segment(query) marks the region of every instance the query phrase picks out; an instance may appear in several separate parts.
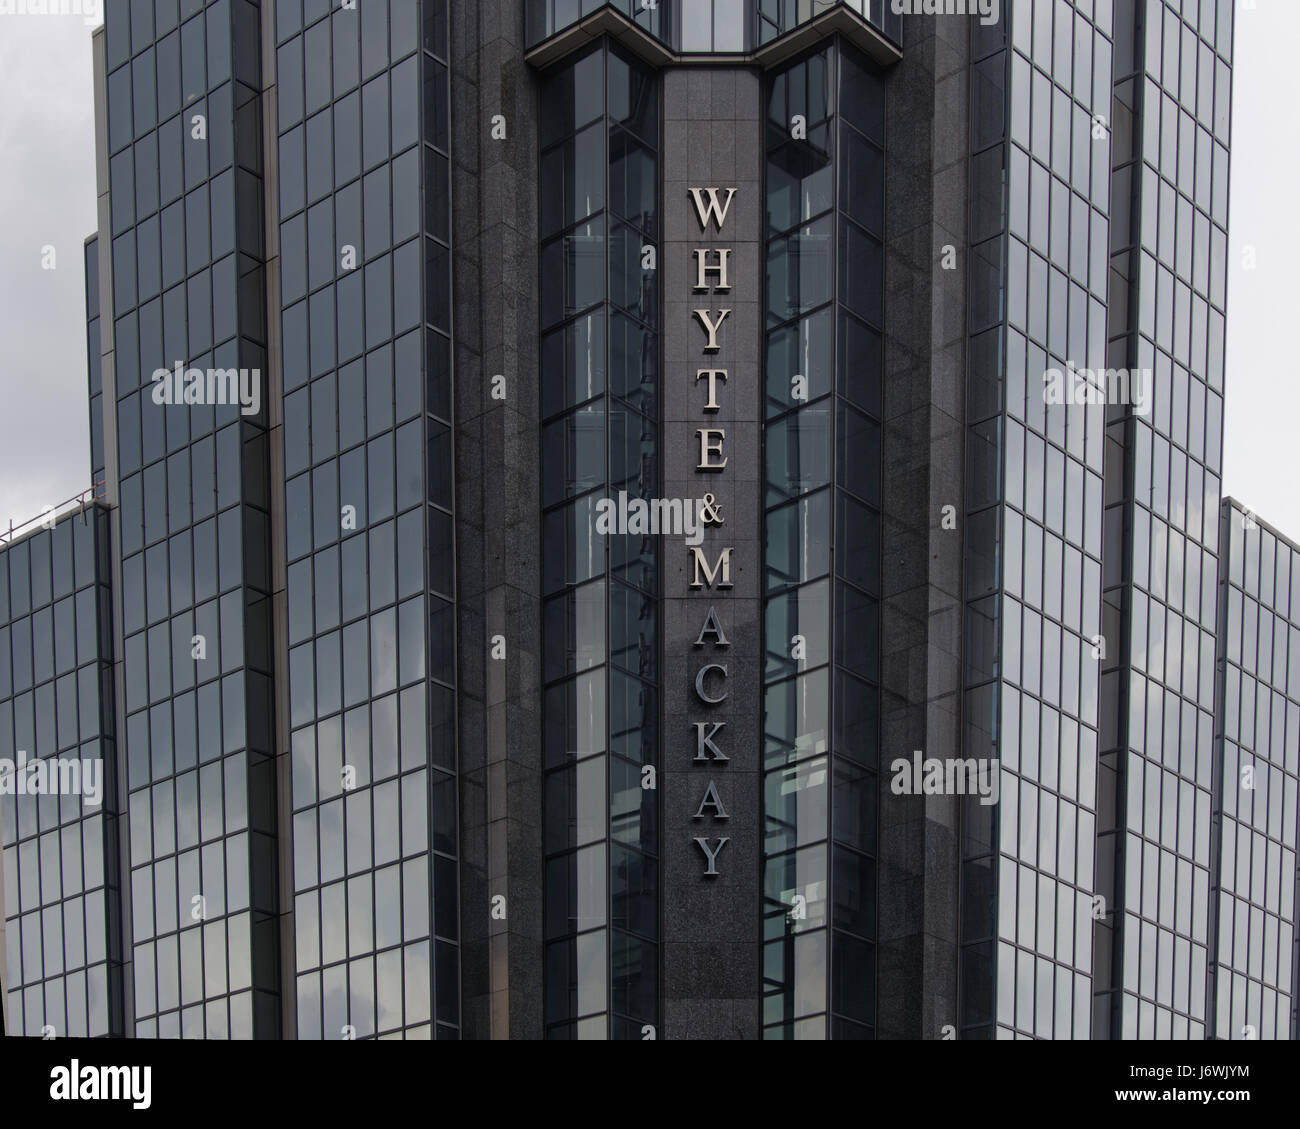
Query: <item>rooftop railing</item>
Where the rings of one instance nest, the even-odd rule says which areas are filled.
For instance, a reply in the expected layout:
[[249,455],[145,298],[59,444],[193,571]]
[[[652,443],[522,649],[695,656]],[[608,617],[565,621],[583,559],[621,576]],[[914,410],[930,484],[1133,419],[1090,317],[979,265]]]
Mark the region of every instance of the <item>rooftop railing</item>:
[[40,529],[52,529],[60,519],[70,514],[80,513],[96,502],[104,502],[106,495],[106,480],[99,480],[80,493],[55,505],[47,507],[35,517],[17,523],[10,519],[7,528],[0,528],[0,550],[5,548]]

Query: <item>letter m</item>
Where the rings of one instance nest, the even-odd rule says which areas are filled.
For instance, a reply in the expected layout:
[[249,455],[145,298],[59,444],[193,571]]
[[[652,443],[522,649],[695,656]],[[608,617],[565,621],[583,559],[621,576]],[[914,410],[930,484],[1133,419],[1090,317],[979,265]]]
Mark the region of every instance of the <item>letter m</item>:
[[650,501],[652,529],[660,535],[680,534],[686,532],[683,522],[683,505],[681,499],[665,499],[657,498]]
[[113,1100],[122,1100],[130,1098],[132,1092],[130,1067],[101,1067],[101,1097]]
[[711,568],[701,548],[690,548],[694,565],[694,578],[690,586],[693,589],[701,589],[706,586],[710,587],[729,588],[733,587],[730,575],[732,548],[725,549]]
[[216,369],[211,372],[209,380],[209,387],[213,389],[212,396],[215,403],[219,405],[234,405],[240,403],[240,373],[238,369]]
[[[720,233],[725,221],[730,204],[737,190],[733,188],[726,189],[726,202],[719,203],[719,189],[711,187],[706,189],[694,188],[689,189],[702,230],[707,233],[711,219],[714,220]],[[709,196],[707,206],[704,199],[704,192]]]

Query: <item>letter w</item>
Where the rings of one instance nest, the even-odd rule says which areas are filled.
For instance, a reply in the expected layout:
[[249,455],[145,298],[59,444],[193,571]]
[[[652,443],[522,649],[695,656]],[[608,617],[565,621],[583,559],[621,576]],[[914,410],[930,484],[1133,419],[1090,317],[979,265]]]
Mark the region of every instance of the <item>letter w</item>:
[[[737,190],[733,188],[727,189],[725,203],[719,204],[719,189],[713,187],[706,189],[692,188],[688,190],[692,196],[702,230],[707,232],[711,219],[715,220],[719,233],[724,225],[730,204]],[[703,192],[707,192],[709,198],[707,207],[703,198]]]

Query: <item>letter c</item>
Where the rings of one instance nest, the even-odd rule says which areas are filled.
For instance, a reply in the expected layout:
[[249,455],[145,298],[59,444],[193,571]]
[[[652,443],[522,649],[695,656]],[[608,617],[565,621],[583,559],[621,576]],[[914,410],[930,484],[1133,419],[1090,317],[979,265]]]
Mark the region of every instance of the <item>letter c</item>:
[[704,684],[706,675],[711,671],[720,671],[724,680],[727,676],[727,667],[720,664],[710,664],[701,668],[696,676],[695,683],[696,692],[701,701],[707,704],[719,704],[726,700],[727,695],[725,691],[720,697],[709,697],[705,691]]

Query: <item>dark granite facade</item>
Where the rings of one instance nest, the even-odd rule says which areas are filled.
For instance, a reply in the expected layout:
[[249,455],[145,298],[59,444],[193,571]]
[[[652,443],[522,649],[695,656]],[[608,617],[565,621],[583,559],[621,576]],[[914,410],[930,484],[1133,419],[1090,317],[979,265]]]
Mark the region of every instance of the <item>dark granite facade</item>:
[[[455,372],[458,619],[461,877],[464,1036],[468,1038],[540,1038],[542,1029],[542,868],[540,583],[538,369],[536,76],[523,61],[523,12],[512,0],[462,0],[451,5]],[[491,658],[494,636],[504,637],[505,659]],[[492,398],[495,376],[504,376],[504,399]],[[493,118],[504,118],[505,138],[493,139]],[[504,918],[492,915],[496,898],[504,898]]]
[[[963,513],[966,288],[968,25],[960,20],[908,21],[904,58],[888,78],[886,104],[890,143],[886,176],[886,318],[884,413],[884,544],[879,922],[879,1038],[938,1039],[956,1021],[959,796],[894,796],[888,764],[919,749],[927,756],[955,757],[960,751],[963,527],[945,528],[944,507]],[[955,247],[957,269],[941,269],[946,247]]]
[[[666,229],[661,259],[664,296],[663,497],[699,499],[713,493],[726,524],[706,529],[701,549],[711,568],[730,546],[732,587],[692,589],[695,558],[680,539],[667,538],[664,567],[663,888],[664,1038],[749,1039],[757,1037],[758,947],[761,840],[760,770],[761,586],[760,342],[763,289],[762,251],[761,78],[749,67],[681,67],[664,72],[663,196]],[[723,226],[702,230],[689,189],[736,189]],[[714,250],[729,249],[729,291],[696,292],[696,249],[706,249],[712,266],[720,261]],[[701,473],[699,429],[725,429],[725,470]],[[726,723],[714,741],[730,760],[696,764],[696,723]],[[692,311],[732,312],[718,332],[718,352],[705,354],[708,337]],[[719,706],[704,705],[695,694],[695,678],[701,667],[715,663],[726,667],[725,682],[717,671],[707,676],[706,693],[728,696]],[[730,646],[695,646],[712,606],[716,611]],[[709,383],[695,378],[705,368],[727,369],[728,381],[718,385],[719,412],[705,413]],[[730,819],[694,818],[711,779]],[[705,859],[696,837],[730,839],[717,858],[717,877],[705,877]]]

